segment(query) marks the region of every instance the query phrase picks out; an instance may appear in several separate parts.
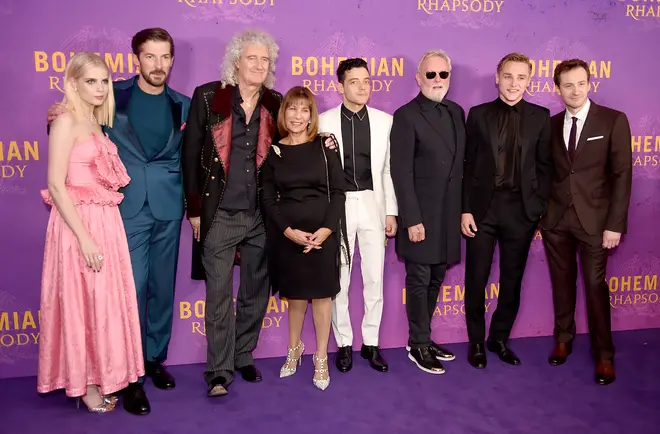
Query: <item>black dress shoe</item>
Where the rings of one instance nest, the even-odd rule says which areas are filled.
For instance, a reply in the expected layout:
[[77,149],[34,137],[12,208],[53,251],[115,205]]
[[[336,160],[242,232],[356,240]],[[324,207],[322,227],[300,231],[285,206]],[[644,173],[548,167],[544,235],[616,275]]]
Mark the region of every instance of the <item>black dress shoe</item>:
[[207,392],[207,397],[215,397],[226,396],[228,393],[228,386],[224,377],[216,377],[211,383]]
[[361,357],[369,361],[370,366],[375,370],[381,372],[388,372],[388,367],[387,363],[382,356],[378,347],[376,346],[370,346],[362,345],[361,350]]
[[153,382],[154,386],[160,389],[167,390],[175,388],[175,381],[173,377],[160,362],[145,362],[146,375],[151,377]]
[[513,365],[519,365],[521,364],[520,360],[517,356],[513,351],[509,349],[503,341],[493,341],[489,340],[487,343],[488,350],[498,355],[499,359],[508,364]]
[[248,365],[237,369],[241,374],[242,378],[246,381],[251,382],[257,382],[263,380],[260,371],[253,365]]
[[432,374],[442,374],[446,372],[440,361],[431,352],[428,346],[420,348],[412,348],[407,357],[416,364],[418,368],[425,372]]
[[468,351],[468,361],[470,365],[478,369],[485,369],[487,365],[487,359],[485,349],[485,345],[482,343],[478,344],[470,344]]
[[123,393],[123,404],[124,410],[132,414],[139,415],[145,415],[150,413],[150,405],[141,383],[130,383]]
[[[431,351],[431,354],[435,356],[438,360],[445,361],[450,361],[455,359],[455,355],[446,349],[433,342],[432,341],[429,347],[429,351]],[[406,345],[406,349],[409,353],[411,350],[410,345]]]
[[341,372],[347,372],[351,370],[352,366],[352,346],[348,345],[350,346],[339,347],[338,352],[336,358],[336,365],[337,369]]
[[550,355],[548,359],[549,364],[553,366],[557,366],[561,365],[565,363],[568,357],[572,352],[572,343],[557,343],[555,347]]
[[439,360],[444,361],[450,361],[455,359],[455,355],[446,349],[440,346],[434,342],[431,342],[429,349],[434,356]]

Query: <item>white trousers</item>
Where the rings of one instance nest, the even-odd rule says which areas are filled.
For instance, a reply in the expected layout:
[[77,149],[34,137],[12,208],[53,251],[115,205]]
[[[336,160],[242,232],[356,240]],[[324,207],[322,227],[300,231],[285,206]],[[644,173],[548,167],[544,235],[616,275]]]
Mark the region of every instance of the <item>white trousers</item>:
[[349,290],[356,236],[357,237],[361,260],[361,268],[363,280],[364,315],[362,323],[362,335],[364,345],[373,346],[378,346],[379,338],[379,331],[383,307],[383,280],[385,249],[385,229],[379,219],[377,211],[377,205],[372,190],[356,192],[346,192],[346,217],[347,235],[351,258],[351,265],[341,265],[340,276],[340,292],[332,303],[332,323],[335,339],[339,347],[353,345],[353,334],[349,312]]

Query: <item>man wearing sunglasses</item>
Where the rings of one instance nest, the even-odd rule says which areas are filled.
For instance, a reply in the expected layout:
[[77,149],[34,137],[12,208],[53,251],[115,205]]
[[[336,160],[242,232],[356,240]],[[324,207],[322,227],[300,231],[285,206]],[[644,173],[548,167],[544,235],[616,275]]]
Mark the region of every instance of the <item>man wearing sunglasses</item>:
[[461,230],[466,237],[465,296],[466,317],[469,341],[468,362],[477,369],[486,368],[485,337],[485,289],[490,273],[495,244],[499,243],[500,265],[500,285],[497,308],[492,317],[487,345],[488,350],[497,354],[503,362],[518,366],[521,360],[506,346],[520,305],[521,285],[531,242],[540,219],[546,210],[552,171],[550,118],[548,109],[525,101],[523,97],[530,80],[532,65],[527,56],[515,52],[504,57],[497,66],[496,81],[500,93],[496,100],[471,108],[466,125],[467,139],[464,174]]
[[406,270],[406,305],[409,327],[409,357],[422,371],[433,374],[443,374],[445,370],[440,360],[454,360],[454,355],[431,340],[431,322],[447,266],[459,262],[461,258],[460,220],[461,216],[461,183],[465,142],[464,110],[457,104],[444,98],[450,88],[451,60],[443,51],[428,51],[419,62],[416,78],[421,90],[417,96],[394,113],[390,138],[391,146],[391,172],[399,210],[396,250],[398,255],[404,259]]

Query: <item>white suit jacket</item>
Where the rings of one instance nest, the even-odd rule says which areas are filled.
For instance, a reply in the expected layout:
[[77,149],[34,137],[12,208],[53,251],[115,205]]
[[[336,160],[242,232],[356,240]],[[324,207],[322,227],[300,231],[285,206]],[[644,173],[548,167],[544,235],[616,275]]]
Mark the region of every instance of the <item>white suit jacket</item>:
[[[398,208],[390,172],[390,133],[393,117],[387,113],[367,106],[370,130],[371,146],[370,145],[371,168],[374,194],[377,205],[377,210],[382,227],[385,228],[386,216],[391,215],[395,217],[398,213]],[[319,118],[319,131],[334,134],[339,144],[340,159],[343,167],[344,161],[344,155],[341,122],[341,104],[321,114]]]

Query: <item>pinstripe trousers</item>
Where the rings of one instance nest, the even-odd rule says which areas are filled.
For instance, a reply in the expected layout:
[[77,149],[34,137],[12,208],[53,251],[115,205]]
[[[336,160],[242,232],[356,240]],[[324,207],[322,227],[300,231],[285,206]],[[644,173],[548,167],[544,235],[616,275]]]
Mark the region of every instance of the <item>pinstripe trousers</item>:
[[[205,320],[207,344],[207,367],[204,380],[209,384],[217,377],[224,377],[226,386],[232,382],[234,370],[246,366],[253,364],[252,352],[256,347],[270,293],[265,247],[266,241],[265,229],[260,211],[246,211],[228,212],[219,208],[203,245],[202,259],[206,275],[206,309]],[[233,267],[237,247],[240,252],[240,284],[237,296],[235,317],[233,307]]]

